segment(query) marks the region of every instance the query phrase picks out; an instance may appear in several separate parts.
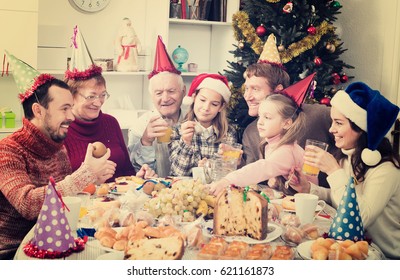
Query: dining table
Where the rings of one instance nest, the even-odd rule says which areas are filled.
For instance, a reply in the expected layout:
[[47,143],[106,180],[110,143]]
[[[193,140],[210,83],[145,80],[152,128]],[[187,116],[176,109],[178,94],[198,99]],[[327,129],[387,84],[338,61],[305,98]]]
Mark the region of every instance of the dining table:
[[[310,243],[314,240],[308,240],[305,236],[301,243],[291,242],[285,238],[286,225],[282,225],[282,218],[286,215],[296,215],[291,211],[287,211],[283,210],[277,219],[268,221],[268,233],[266,239],[261,241],[252,239],[247,237],[225,237],[228,242],[234,240],[244,241],[250,244],[268,243],[273,247],[280,245],[289,246],[293,251],[293,260],[304,260],[311,259],[310,252]],[[101,246],[99,242],[92,234],[96,231],[96,227],[89,223],[87,218],[82,217],[79,221],[77,231],[73,231],[72,234],[77,237],[82,236],[82,232],[91,232],[88,237],[84,250],[80,252],[74,253],[62,259],[69,260],[124,260],[124,252]],[[327,203],[324,208],[316,213],[313,223],[318,229],[321,235],[328,232],[336,213],[336,209]],[[39,260],[36,258],[30,257],[25,254],[23,248],[34,236],[34,226],[25,236],[14,257],[15,260]],[[213,219],[204,219],[200,222],[196,220],[202,229],[203,236],[205,241],[209,240],[213,235],[212,231],[213,223]],[[378,247],[372,243],[369,247],[369,254],[368,259],[374,259],[378,260],[385,259],[384,255]],[[182,260],[196,260],[199,252],[199,247],[192,248],[186,247]],[[272,199],[269,203],[281,203],[281,199]],[[179,229],[188,224],[188,223],[174,225]],[[90,199],[92,201],[96,200],[97,195],[93,194]],[[126,194],[118,194],[119,199]],[[134,192],[142,191],[135,188]],[[281,195],[274,190],[274,194]],[[121,229],[117,226],[116,230]],[[147,199],[151,199],[150,195]]]

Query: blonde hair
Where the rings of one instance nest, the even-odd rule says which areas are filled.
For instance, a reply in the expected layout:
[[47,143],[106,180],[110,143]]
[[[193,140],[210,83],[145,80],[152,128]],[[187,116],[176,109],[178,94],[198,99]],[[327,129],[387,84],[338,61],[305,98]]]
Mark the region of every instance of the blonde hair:
[[[222,110],[219,112],[217,114],[212,121],[212,124],[216,131],[217,135],[216,143],[222,142],[225,138],[227,134],[229,125],[228,122],[226,110],[226,104],[227,104],[221,94],[221,104]],[[188,120],[193,120],[195,119],[194,108],[194,104],[198,95],[199,90],[196,90],[195,93],[193,102],[190,107],[188,112],[185,117],[185,121]]]
[[[275,149],[283,145],[296,143],[294,142],[301,137],[304,132],[305,126],[305,114],[292,98],[281,92],[279,92],[274,94],[268,95],[264,101],[260,104],[260,108],[264,102],[272,102],[276,105],[278,112],[282,118],[286,120],[291,118],[292,124],[288,129],[283,131],[281,139],[275,147]],[[261,152],[264,156],[265,147],[268,143],[264,140],[263,140],[260,145]]]

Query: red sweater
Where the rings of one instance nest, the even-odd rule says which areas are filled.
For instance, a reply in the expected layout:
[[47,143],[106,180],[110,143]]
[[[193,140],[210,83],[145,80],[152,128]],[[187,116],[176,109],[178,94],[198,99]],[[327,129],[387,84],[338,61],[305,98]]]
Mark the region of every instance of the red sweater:
[[71,174],[71,168],[66,151],[62,144],[54,142],[40,131],[28,119],[23,119],[23,127],[11,135],[1,140],[0,141],[0,259],[4,258],[7,253],[15,251],[24,237],[34,225],[39,214],[44,200],[45,191],[50,177],[51,176],[57,181],[57,189],[64,195],[72,195],[80,191],[88,184],[95,181],[95,178],[84,163],[76,172]]
[[128,151],[124,141],[121,129],[117,120],[113,116],[100,112],[98,118],[90,122],[77,119],[71,124],[68,130],[68,135],[64,143],[67,149],[72,168],[73,171],[79,168],[85,157],[88,144],[99,141],[106,145],[111,151],[111,155],[109,159],[117,164],[116,172],[113,177],[108,180],[108,182],[114,181],[116,177],[124,176],[135,175],[136,173],[130,161]]

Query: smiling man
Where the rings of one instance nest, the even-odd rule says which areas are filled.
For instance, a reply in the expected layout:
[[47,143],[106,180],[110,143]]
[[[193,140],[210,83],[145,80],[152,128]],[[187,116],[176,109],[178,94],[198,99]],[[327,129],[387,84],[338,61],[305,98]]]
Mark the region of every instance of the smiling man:
[[12,259],[17,249],[24,237],[34,225],[41,209],[50,177],[54,178],[57,183],[57,189],[64,196],[73,195],[82,190],[90,183],[95,182],[104,172],[103,166],[110,155],[109,151],[101,158],[94,158],[92,154],[93,148],[90,144],[87,149],[85,158],[79,169],[72,173],[72,171],[63,142],[66,136],[70,125],[74,118],[72,113],[73,101],[72,95],[67,84],[47,74],[42,74],[7,52],[8,59],[13,69],[13,75],[20,93],[19,98],[22,103],[24,115],[22,128],[0,141],[0,259]]
[[149,75],[149,92],[155,110],[147,112],[140,117],[137,125],[129,129],[129,136],[128,149],[130,153],[130,159],[135,168],[139,168],[145,164],[153,168],[160,177],[165,177],[169,175],[170,168],[169,153],[167,143],[157,143],[156,139],[165,135],[168,126],[176,124],[183,119],[186,110],[182,109],[182,102],[186,92],[186,88],[180,73],[173,64],[167,52],[164,44],[159,36],[157,41],[156,54],[153,70]]

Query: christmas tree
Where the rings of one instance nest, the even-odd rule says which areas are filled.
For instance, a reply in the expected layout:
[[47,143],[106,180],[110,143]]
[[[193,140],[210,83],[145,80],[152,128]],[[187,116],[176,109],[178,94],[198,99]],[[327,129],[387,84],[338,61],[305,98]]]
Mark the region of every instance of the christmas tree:
[[265,42],[270,34],[275,35],[277,46],[283,66],[289,74],[292,84],[304,78],[311,73],[316,72],[316,88],[305,102],[330,105],[330,100],[337,90],[343,88],[343,84],[352,78],[346,75],[345,70],[353,67],[340,60],[340,55],[344,52],[343,43],[335,32],[336,28],[332,25],[343,6],[337,1],[321,0],[294,0],[290,1],[284,0],[243,0],[239,11],[232,16],[235,40],[239,41],[232,52],[236,60],[228,63],[228,69],[224,70],[224,74],[233,85],[231,102],[229,106],[229,120],[237,126],[240,134],[244,129],[254,118],[249,117],[247,113],[247,105],[243,97],[243,87],[244,81],[243,74],[247,66],[257,62],[262,51]]

